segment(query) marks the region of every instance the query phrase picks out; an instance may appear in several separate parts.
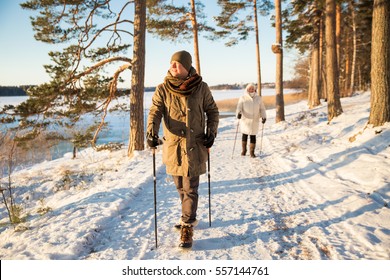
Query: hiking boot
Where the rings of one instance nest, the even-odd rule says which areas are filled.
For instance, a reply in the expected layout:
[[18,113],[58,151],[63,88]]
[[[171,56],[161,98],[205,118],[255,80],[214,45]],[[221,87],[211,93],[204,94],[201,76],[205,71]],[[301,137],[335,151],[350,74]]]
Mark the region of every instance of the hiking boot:
[[193,237],[193,227],[191,226],[183,226],[185,225],[181,226],[181,235],[179,247],[184,249],[188,249],[192,247]]
[[256,156],[254,152],[255,152],[256,143],[250,143],[250,157],[255,158]]
[[244,156],[246,155],[247,149],[247,141],[242,141],[242,150],[241,155]]

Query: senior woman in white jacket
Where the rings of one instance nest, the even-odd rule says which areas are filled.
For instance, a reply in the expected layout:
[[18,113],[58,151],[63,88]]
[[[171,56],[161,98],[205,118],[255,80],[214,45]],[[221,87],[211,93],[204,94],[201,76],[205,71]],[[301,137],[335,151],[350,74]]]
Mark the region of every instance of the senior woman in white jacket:
[[239,99],[236,111],[236,115],[239,120],[240,133],[242,133],[242,151],[241,155],[245,157],[247,150],[248,134],[250,137],[250,157],[256,157],[254,152],[256,147],[256,136],[259,130],[260,119],[261,117],[263,125],[266,121],[266,110],[261,97],[256,92],[256,86],[253,84],[248,84],[243,95]]

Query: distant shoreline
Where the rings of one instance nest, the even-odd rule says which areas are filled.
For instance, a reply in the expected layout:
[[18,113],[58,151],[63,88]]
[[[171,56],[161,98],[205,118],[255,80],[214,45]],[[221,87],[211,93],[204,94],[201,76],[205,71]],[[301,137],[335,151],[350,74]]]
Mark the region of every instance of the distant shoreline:
[[[229,113],[233,113],[235,112],[238,101],[239,98],[230,98],[226,99],[218,100],[215,101],[217,105],[220,112]],[[307,100],[307,93],[305,92],[300,92],[296,93],[291,93],[285,94],[283,95],[284,99],[284,105],[290,105],[299,102],[303,100]],[[267,109],[271,109],[275,108],[275,95],[264,95],[266,96],[262,96],[263,101],[266,108]],[[3,96],[6,97],[25,97],[23,96]]]
[[[235,112],[238,101],[238,98],[232,98],[234,99],[217,100],[216,103],[220,112]],[[284,100],[284,105],[290,105],[307,99],[307,93],[305,92],[301,92],[299,93],[283,94]],[[262,98],[266,109],[271,109],[275,108],[275,97],[274,95],[272,96],[263,96]]]

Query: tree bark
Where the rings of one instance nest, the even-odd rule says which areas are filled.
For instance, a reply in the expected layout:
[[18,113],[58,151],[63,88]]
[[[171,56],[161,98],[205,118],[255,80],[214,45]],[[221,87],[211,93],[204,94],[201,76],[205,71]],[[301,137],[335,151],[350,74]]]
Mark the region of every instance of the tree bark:
[[323,17],[321,17],[319,23],[319,67],[318,65],[319,73],[319,80],[320,98],[327,99],[326,88],[326,81],[324,73],[324,26],[324,22]]
[[276,53],[276,77],[275,81],[276,101],[276,115],[275,122],[277,123],[285,120],[284,108],[283,85],[283,51],[282,30],[281,7],[281,0],[275,0],[275,17],[276,39],[276,43],[280,50],[280,51]]
[[342,89],[343,92],[349,92],[350,87],[351,67],[351,43],[350,34],[346,34],[345,39],[345,45],[344,50],[345,48],[344,57],[345,55],[344,62],[344,68],[345,66],[344,73],[344,83]]
[[196,14],[196,11],[195,0],[191,0],[191,9],[192,7],[191,20],[193,29],[194,43],[194,52],[196,68],[198,74],[201,75],[200,59],[199,50],[198,30]]
[[371,67],[371,108],[369,120],[369,123],[375,126],[380,126],[390,121],[390,1],[386,0],[374,0],[373,14],[372,31]]
[[348,93],[349,98],[353,94],[355,85],[356,60],[357,48],[357,41],[356,24],[355,9],[354,0],[351,0],[351,4],[350,2],[351,7],[352,25],[352,34],[353,46],[352,61],[351,70],[350,83],[350,87]]
[[341,55],[340,53],[341,35],[341,20],[342,14],[341,9],[341,5],[342,4],[338,3],[336,5],[336,42],[337,54],[337,58],[338,68],[340,68],[340,59]]
[[340,100],[339,87],[339,73],[338,69],[336,44],[335,25],[335,11],[336,9],[335,0],[326,0],[326,23],[325,27],[326,47],[326,86],[328,106],[328,120],[329,122],[334,118],[338,116],[342,113],[342,109]]
[[319,80],[320,76],[319,71],[319,47],[318,45],[314,45],[311,53],[310,72],[310,82],[308,98],[308,105],[310,109],[311,109],[320,105],[321,104],[320,99],[320,89],[319,84],[320,86]]
[[[308,95],[308,105],[310,109],[311,109],[321,104],[320,100],[321,88],[320,89],[321,84],[321,80],[320,69],[321,65],[322,37],[322,16],[319,16],[318,21],[318,30],[314,33],[316,37],[312,46],[311,52],[310,65],[310,79]],[[314,6],[315,10],[319,10],[318,9],[317,3],[314,3],[315,7]]]
[[145,51],[146,18],[146,2],[142,0],[136,0],[135,2],[134,29],[134,40],[133,53],[132,76],[132,80],[130,96],[130,132],[128,150],[128,155],[130,158],[133,154],[134,150],[144,150],[144,109],[143,105],[144,93]]
[[258,82],[257,89],[259,96],[262,96],[261,89],[261,71],[260,54],[259,35],[258,27],[257,10],[257,1],[255,0],[253,0],[254,14],[255,35],[256,39],[256,49],[257,69],[257,78]]

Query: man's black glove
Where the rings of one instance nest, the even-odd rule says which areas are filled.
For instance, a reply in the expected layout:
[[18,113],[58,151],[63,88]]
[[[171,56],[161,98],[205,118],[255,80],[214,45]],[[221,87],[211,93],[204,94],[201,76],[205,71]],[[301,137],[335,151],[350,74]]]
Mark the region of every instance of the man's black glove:
[[214,133],[210,132],[209,132],[207,136],[206,134],[204,140],[203,145],[207,148],[211,148],[212,144],[213,145],[215,138],[215,137]]
[[160,143],[158,135],[153,135],[149,133],[148,132],[146,136],[147,140],[147,144],[148,144],[150,148],[156,148]]
[[262,118],[262,123],[264,124],[266,122],[266,118]]
[[238,112],[237,119],[241,119],[242,114],[240,112],[239,114]]

